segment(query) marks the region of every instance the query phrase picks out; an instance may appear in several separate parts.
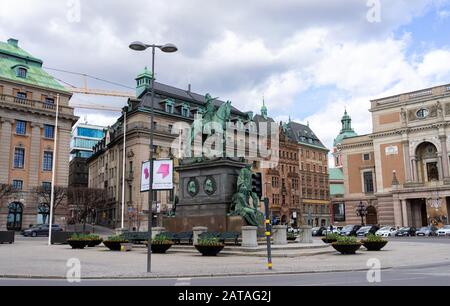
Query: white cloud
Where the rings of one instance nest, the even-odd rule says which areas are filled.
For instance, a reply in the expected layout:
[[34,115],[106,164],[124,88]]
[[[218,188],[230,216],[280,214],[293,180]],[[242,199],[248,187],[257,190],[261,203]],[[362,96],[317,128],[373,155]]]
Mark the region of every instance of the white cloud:
[[[209,93],[231,101],[244,110],[258,111],[264,94],[271,114],[279,118],[291,117],[307,121],[326,145],[330,146],[340,127],[340,118],[346,105],[354,120],[354,127],[360,133],[370,132],[369,99],[449,81],[450,53],[444,49],[429,50],[424,54],[407,57],[412,35],[399,38],[393,37],[392,32],[435,6],[439,8],[440,15],[445,16],[447,0],[382,0],[381,23],[372,24],[366,21],[367,8],[365,0],[286,0],[281,3],[273,0],[225,1],[214,0],[170,1],[157,0],[147,1],[81,1],[81,23],[70,23],[66,17],[69,8],[66,1],[54,0],[39,1],[25,0],[3,0],[0,15],[0,40],[15,37],[20,39],[20,45],[44,61],[46,66],[87,73],[133,86],[136,73],[150,63],[150,52],[137,53],[128,49],[129,42],[140,39],[149,42],[175,42],[181,50],[173,55],[158,52],[156,60],[156,75],[159,81],[185,88],[191,82],[194,92]],[[328,91],[328,100],[313,105],[314,113],[305,117],[303,110],[308,102],[301,98],[312,89],[319,90]],[[94,113],[87,120],[111,124],[115,115]],[[78,85],[82,84],[82,78],[63,74],[56,74],[66,81]],[[108,89],[110,85],[90,80],[88,86]],[[110,103],[95,97],[90,97],[95,103]],[[120,106],[124,99],[113,103]],[[115,90],[131,90],[114,87]]]

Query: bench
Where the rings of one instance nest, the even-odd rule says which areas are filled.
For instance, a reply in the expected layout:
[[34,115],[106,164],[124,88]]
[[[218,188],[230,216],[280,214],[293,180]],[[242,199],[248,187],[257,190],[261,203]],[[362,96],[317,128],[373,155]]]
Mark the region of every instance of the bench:
[[0,234],[0,244],[7,243],[11,244],[14,243],[15,237],[15,232],[13,231],[1,231]]
[[148,232],[124,232],[121,236],[125,238],[124,239],[129,241],[130,243],[137,244],[141,244],[145,241],[148,241]]
[[225,244],[227,240],[232,240],[235,245],[238,245],[239,243],[238,241],[240,234],[239,232],[222,232],[224,233],[216,232],[206,232],[199,235],[199,239],[217,238],[219,241]]
[[183,242],[185,243],[192,244],[193,240],[193,232],[183,232],[177,233],[169,232],[165,232],[160,234],[161,236],[165,236],[176,244],[182,244]]

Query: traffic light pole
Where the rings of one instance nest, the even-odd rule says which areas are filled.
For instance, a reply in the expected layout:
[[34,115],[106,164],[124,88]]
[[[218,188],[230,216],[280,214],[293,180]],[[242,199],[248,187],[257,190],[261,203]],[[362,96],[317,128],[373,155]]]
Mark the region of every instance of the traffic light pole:
[[270,217],[269,204],[269,200],[266,196],[264,199],[265,215],[265,227],[266,233],[265,231],[266,236],[267,246],[267,257],[268,261],[267,266],[269,270],[272,270],[272,263],[271,244],[271,228]]

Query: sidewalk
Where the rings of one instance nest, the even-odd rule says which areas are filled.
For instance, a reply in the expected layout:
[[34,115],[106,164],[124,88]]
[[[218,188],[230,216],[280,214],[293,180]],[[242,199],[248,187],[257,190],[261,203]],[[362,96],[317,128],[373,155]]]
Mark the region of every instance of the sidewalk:
[[204,257],[196,252],[190,252],[170,251],[166,254],[152,254],[153,274],[146,274],[146,248],[135,248],[130,252],[112,252],[103,247],[89,248],[82,250],[73,250],[67,245],[48,246],[42,241],[18,241],[13,245],[0,245],[0,277],[29,277],[52,278],[65,278],[67,270],[66,263],[69,258],[78,258],[81,262],[81,268],[82,278],[123,278],[168,277],[220,276],[280,273],[324,272],[362,270],[367,269],[366,263],[369,258],[376,258],[380,260],[382,268],[386,268],[429,264],[450,261],[450,244],[435,243],[429,244],[410,242],[390,242],[382,252],[368,252],[363,248],[355,255],[340,255],[329,247],[325,248],[326,253],[312,256],[304,256],[305,252],[310,252],[315,250],[299,250],[296,257],[273,257],[273,268],[271,272],[266,269],[266,257],[220,254],[216,257]]

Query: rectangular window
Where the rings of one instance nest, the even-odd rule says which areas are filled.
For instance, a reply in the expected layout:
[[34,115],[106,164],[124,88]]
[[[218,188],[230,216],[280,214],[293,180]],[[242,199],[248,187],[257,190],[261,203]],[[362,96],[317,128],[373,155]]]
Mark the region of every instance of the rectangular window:
[[334,203],[333,206],[333,215],[334,221],[339,222],[345,221],[345,204],[343,203]]
[[25,149],[23,148],[15,148],[14,161],[14,168],[23,169],[24,167]]
[[16,134],[23,135],[27,134],[26,133],[26,121],[17,120],[16,123]]
[[365,161],[369,161],[370,159],[370,154],[368,153],[364,154],[363,155],[363,160]]
[[364,187],[364,192],[367,193],[372,193],[374,192],[373,177],[373,173],[370,171],[368,171],[363,173]]
[[50,152],[46,151],[45,153],[44,151],[43,164],[43,171],[52,171],[52,170],[53,152]]
[[27,93],[21,92],[17,92],[16,94],[16,98],[22,100],[28,99],[27,98]]
[[44,125],[44,137],[46,138],[53,139],[54,137],[54,126],[52,125]]
[[13,180],[12,185],[13,189],[16,190],[22,190],[23,188],[23,181],[21,180]]

